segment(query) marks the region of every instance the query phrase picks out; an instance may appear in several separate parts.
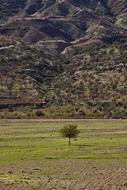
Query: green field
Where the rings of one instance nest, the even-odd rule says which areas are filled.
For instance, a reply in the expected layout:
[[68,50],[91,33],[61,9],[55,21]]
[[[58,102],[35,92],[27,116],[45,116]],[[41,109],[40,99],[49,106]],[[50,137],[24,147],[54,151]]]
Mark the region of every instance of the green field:
[[[70,121],[60,120],[57,121],[47,120],[2,120],[0,122],[0,162],[6,162],[29,161],[54,160],[63,160],[70,159],[68,160],[81,159],[127,159],[127,120],[74,120]],[[62,138],[59,132],[60,128],[69,123],[76,123],[80,130],[80,134],[78,138],[73,140],[70,148],[68,145],[68,139]]]
[[[125,190],[127,186],[126,180],[127,176],[127,120],[1,120],[0,123],[0,190],[53,190],[81,190],[79,189],[97,190],[101,189],[106,190],[116,189]],[[77,124],[80,130],[80,134],[78,138],[72,140],[71,146],[68,145],[68,140],[61,137],[59,130],[65,125],[70,123],[73,124]]]

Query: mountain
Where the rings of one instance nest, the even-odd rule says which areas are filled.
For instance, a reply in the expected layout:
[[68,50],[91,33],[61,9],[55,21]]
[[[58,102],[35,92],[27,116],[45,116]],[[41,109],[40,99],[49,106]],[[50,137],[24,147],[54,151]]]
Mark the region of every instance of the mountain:
[[[9,115],[17,117],[33,117],[37,116],[48,117],[66,117],[97,118],[95,117],[104,118],[127,118],[127,0],[21,0],[17,2],[16,0],[0,0],[0,66],[1,94],[0,99],[1,117],[5,117],[3,113],[9,109]],[[36,103],[36,108],[32,108]],[[18,114],[22,111],[22,115]],[[14,110],[15,106],[16,114]]]

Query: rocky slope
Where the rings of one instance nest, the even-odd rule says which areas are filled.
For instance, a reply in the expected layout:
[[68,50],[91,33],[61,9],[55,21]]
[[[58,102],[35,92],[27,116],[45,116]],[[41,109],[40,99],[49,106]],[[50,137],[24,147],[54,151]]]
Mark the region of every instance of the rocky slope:
[[[127,0],[37,0],[21,0],[17,2],[16,0],[0,0],[0,57],[1,97],[8,95],[12,92],[12,96],[17,96],[23,99],[32,97],[37,99],[41,99],[46,102],[47,108],[53,106],[58,106],[49,111],[49,115],[58,117],[60,111],[66,117],[127,117],[127,29]],[[52,114],[52,110],[57,113]],[[13,81],[11,83],[7,81]],[[9,88],[11,86],[14,88]]]

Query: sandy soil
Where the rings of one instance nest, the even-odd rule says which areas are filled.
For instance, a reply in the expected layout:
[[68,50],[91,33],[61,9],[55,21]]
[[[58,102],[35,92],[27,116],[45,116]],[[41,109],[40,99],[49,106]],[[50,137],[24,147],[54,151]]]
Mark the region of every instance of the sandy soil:
[[55,160],[47,161],[40,162],[28,162],[17,164],[13,164],[8,166],[7,164],[1,165],[0,170],[0,190],[127,190],[127,161],[123,161],[109,160],[105,161],[101,160],[100,161],[90,160],[92,161],[77,160],[59,161]]

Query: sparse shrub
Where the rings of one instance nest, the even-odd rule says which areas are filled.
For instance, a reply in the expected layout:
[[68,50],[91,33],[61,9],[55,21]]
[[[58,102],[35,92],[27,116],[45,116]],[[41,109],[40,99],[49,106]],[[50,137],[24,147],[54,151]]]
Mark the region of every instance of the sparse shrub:
[[39,111],[36,111],[36,116],[40,117],[45,115],[44,114],[41,110],[37,110]]

